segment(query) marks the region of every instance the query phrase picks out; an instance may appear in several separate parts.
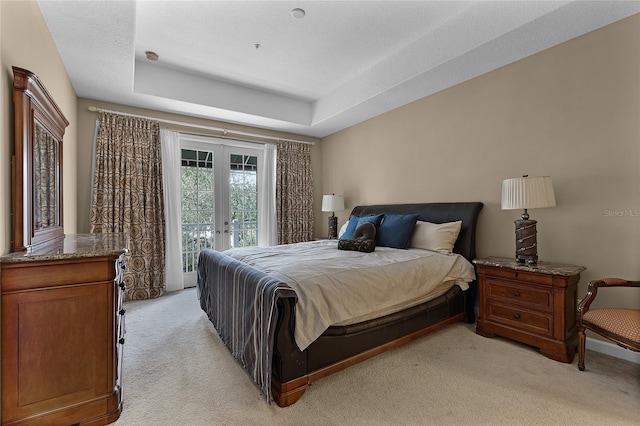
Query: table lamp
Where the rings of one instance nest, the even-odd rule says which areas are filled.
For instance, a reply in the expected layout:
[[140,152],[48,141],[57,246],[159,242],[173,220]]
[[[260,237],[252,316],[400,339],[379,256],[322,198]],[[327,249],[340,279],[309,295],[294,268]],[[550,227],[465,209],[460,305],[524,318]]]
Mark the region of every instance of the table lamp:
[[554,192],[550,176],[531,177],[525,175],[520,178],[504,179],[502,186],[501,210],[516,209],[524,209],[521,219],[515,221],[516,247],[516,262],[521,263],[536,264],[538,259],[537,252],[537,232],[536,225],[537,221],[530,219],[527,209],[552,207],[556,205]]
[[333,195],[323,195],[322,208],[322,212],[332,212],[332,214],[329,218],[328,223],[328,239],[337,239],[337,218],[335,215],[335,211],[340,211],[344,210],[344,197],[339,195],[331,194]]

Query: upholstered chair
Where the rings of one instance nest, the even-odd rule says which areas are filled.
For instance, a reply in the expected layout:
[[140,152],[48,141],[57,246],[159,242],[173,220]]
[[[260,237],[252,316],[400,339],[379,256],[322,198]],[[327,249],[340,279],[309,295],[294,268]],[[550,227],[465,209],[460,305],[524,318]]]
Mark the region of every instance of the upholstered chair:
[[606,308],[590,309],[590,305],[596,297],[599,289],[615,287],[640,287],[640,281],[629,281],[617,278],[607,278],[590,282],[587,295],[580,303],[577,308],[578,324],[578,365],[580,372],[585,370],[585,329],[588,329],[616,343],[622,347],[633,351],[640,352],[640,309]]

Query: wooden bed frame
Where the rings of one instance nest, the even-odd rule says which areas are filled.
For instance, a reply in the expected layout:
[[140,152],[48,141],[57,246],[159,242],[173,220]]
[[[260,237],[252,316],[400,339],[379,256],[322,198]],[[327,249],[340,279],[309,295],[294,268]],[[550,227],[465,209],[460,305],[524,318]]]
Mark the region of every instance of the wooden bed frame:
[[[391,349],[445,326],[462,320],[472,324],[475,320],[474,311],[478,284],[474,280],[467,291],[462,291],[457,285],[438,298],[387,316],[352,325],[331,327],[302,352],[298,349],[294,338],[295,316],[295,302],[291,299],[282,299],[277,303],[278,315],[272,361],[272,392],[275,402],[282,407],[295,403],[307,389],[308,384],[383,352]],[[419,220],[435,223],[442,223],[462,220],[462,228],[453,250],[471,262],[475,257],[475,237],[477,220],[483,204],[479,202],[462,202],[458,203],[434,203],[357,206],[351,213],[358,216],[373,214],[419,214]]]

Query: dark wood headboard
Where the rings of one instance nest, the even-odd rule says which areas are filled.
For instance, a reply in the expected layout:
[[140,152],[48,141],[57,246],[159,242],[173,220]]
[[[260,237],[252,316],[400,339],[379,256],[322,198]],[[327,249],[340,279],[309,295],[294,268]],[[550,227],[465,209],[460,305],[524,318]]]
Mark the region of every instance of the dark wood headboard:
[[471,262],[476,256],[476,227],[479,214],[483,207],[483,203],[479,202],[454,202],[450,203],[431,203],[409,204],[400,204],[357,206],[352,210],[351,215],[362,216],[373,214],[419,214],[418,220],[436,223],[440,223],[451,222],[461,220],[462,224],[460,233],[454,247],[454,252],[463,256]]

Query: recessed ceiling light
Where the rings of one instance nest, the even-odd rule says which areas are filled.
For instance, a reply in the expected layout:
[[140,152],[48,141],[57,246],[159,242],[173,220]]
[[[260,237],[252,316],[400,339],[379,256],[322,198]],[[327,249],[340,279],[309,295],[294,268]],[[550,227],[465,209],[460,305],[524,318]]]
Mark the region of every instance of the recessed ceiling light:
[[304,10],[300,8],[295,8],[291,10],[291,16],[297,19],[300,19],[304,17],[306,13],[305,10]]
[[152,51],[146,51],[145,54],[147,59],[151,61],[157,61],[159,58],[158,54]]

